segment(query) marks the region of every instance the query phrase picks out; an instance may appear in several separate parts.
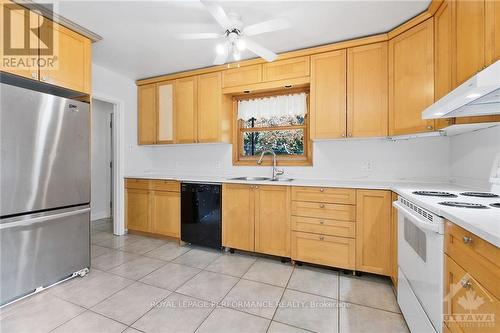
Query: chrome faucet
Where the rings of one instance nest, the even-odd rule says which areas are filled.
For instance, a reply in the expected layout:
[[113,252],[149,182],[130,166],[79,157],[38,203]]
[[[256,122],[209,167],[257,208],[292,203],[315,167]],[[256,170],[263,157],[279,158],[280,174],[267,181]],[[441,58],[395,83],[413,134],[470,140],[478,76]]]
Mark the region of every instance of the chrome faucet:
[[274,181],[275,181],[279,178],[277,176],[281,175],[285,172],[284,171],[283,169],[278,169],[276,165],[277,164],[276,159],[276,155],[273,150],[264,150],[261,154],[261,155],[258,161],[257,162],[258,165],[261,165],[262,163],[263,158],[266,153],[269,153],[273,155],[273,159],[272,176],[271,180]]

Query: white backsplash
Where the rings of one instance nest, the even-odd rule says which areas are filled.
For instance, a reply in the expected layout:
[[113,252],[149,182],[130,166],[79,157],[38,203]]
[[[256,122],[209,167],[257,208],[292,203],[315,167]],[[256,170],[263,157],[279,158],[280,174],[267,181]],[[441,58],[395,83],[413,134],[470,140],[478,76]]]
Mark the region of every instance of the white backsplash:
[[[307,167],[285,167],[285,177],[315,179],[350,179],[424,181],[435,181],[440,182],[449,180],[450,168],[449,152],[450,148],[450,139],[446,137],[431,137],[393,141],[383,139],[319,141],[313,144],[313,151],[314,165]],[[157,173],[199,175],[269,175],[271,171],[269,166],[241,167],[232,165],[232,147],[228,144],[192,144],[188,145],[156,146],[151,148],[152,172]]]

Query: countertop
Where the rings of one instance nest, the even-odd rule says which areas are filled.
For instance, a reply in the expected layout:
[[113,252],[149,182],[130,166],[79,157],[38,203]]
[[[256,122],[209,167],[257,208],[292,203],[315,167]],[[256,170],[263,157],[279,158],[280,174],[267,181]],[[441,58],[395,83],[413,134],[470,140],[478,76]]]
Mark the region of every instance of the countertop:
[[[147,173],[131,173],[123,178],[135,178],[152,179],[175,180],[187,182],[239,183],[244,184],[267,185],[324,187],[390,190],[402,196],[423,208],[456,224],[500,248],[500,208],[489,207],[489,203],[500,202],[500,198],[492,198],[488,199],[460,196],[460,192],[474,190],[453,184],[447,183],[404,181],[377,181],[360,179],[346,180],[324,179],[295,179],[290,182],[250,181],[228,179],[238,176],[232,175],[215,175],[211,176],[193,175]],[[489,208],[485,209],[472,209],[451,207],[440,205],[441,201],[457,201],[486,204]],[[444,191],[456,194],[460,197],[447,199],[448,198],[425,197],[412,194],[415,190]]]

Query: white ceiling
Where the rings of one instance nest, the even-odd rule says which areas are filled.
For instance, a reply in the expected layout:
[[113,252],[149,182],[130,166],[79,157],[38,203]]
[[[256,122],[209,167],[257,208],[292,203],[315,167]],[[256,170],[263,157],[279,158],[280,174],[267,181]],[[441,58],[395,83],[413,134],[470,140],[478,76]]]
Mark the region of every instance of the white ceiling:
[[[93,44],[93,59],[95,63],[133,79],[137,79],[204,67],[211,66],[215,56],[215,48],[216,40],[180,40],[174,37],[180,33],[203,32],[224,32],[199,1],[62,1],[54,8],[59,14],[102,36],[103,40]],[[430,0],[420,0],[414,1],[400,0],[398,1],[243,1],[219,2],[226,11],[240,13],[243,23],[247,25],[278,17],[285,17],[294,25],[291,29],[255,36],[253,39],[277,53],[340,41],[385,32],[424,11],[429,6]],[[251,52],[245,52],[242,59],[255,58]]]

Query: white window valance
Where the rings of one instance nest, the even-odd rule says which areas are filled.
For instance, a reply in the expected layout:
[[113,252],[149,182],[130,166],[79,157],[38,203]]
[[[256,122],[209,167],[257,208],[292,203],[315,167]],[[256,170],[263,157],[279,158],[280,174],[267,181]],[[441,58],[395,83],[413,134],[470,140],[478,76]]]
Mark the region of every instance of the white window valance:
[[306,93],[300,93],[298,94],[274,96],[247,100],[240,100],[238,103],[238,118],[246,121],[252,118],[258,119],[262,118],[290,116],[305,116],[307,111],[307,97]]

